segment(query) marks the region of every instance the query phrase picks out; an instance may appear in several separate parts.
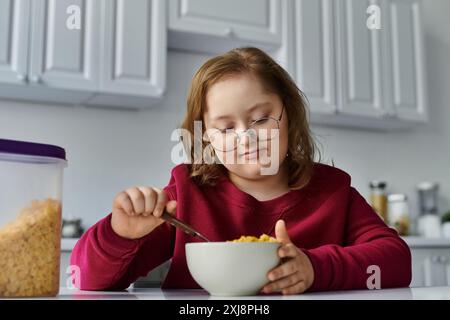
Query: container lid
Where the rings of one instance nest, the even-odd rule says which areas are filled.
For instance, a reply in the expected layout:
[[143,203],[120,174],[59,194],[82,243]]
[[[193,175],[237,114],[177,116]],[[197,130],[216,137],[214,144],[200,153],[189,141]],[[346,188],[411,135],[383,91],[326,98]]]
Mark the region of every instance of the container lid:
[[387,183],[384,181],[383,181],[373,180],[375,181],[371,181],[369,185],[372,188],[382,188],[382,189],[386,188]]
[[0,153],[18,154],[21,155],[37,156],[55,158],[59,159],[66,160],[66,154],[65,149],[61,148],[62,147],[52,145],[37,143],[18,141],[12,140],[0,139]]
[[437,190],[439,187],[438,183],[432,182],[423,182],[418,185],[417,184],[417,189],[421,191]]

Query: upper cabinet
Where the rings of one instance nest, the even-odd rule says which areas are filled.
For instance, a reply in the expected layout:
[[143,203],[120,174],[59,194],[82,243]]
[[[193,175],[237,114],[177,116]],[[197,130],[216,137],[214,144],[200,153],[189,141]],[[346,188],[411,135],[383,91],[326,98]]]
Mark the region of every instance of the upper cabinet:
[[311,112],[311,119],[314,123],[367,128],[401,128],[427,120],[427,98],[423,30],[421,19],[421,0],[168,0],[1,0],[0,5],[0,97],[78,104],[129,107],[147,107],[162,98],[165,89],[167,49],[172,48],[212,54],[224,52],[236,47],[255,46],[263,49],[288,70],[308,99]]
[[422,0],[286,0],[276,1],[264,0],[232,1],[210,0],[169,0],[169,46],[173,48],[214,53],[227,51],[235,47],[250,45],[259,47],[267,51],[288,70],[308,99],[312,122],[320,124],[377,129],[391,129],[404,128],[427,119],[427,109],[426,80],[420,5]]
[[101,59],[100,64],[100,91],[103,95],[98,95],[89,100],[87,104],[94,104],[118,106],[129,104],[139,107],[148,107],[149,102],[156,101],[163,96],[166,82],[167,31],[166,22],[166,0],[135,0],[131,1],[119,0],[104,0],[102,10],[103,14]]
[[388,0],[387,27],[390,31],[387,46],[388,50],[387,69],[387,77],[390,81],[387,92],[389,105],[395,112],[397,117],[404,120],[421,121],[425,121],[428,119],[427,108],[427,97],[425,64],[423,34],[423,29],[421,18],[420,0]]
[[33,84],[57,88],[92,91],[98,91],[98,72],[99,46],[100,8],[98,0],[32,0],[33,13],[32,36],[31,41],[29,81]]
[[334,26],[333,1],[327,0],[297,0],[292,4],[294,5],[293,12],[295,16],[293,20],[294,36],[293,57],[293,69],[291,72],[296,79],[298,85],[309,100],[311,111],[315,113],[326,114],[335,113],[337,107],[336,92],[336,80],[335,59],[336,51],[334,39]]
[[165,85],[166,32],[165,5],[164,1],[146,0],[135,0],[131,1],[119,0],[107,0],[105,4],[104,44],[103,51],[102,90],[107,92],[143,95],[162,95]]
[[158,101],[163,95],[165,89],[167,45],[166,4],[164,0],[25,0],[5,1],[1,0],[0,5],[0,97],[9,98],[62,103],[128,107],[147,107]]
[[28,40],[29,30],[30,4],[30,0],[2,0],[0,3],[0,82],[9,83],[25,83],[27,79]]
[[420,0],[293,0],[292,24],[288,24],[288,32],[293,32],[292,43],[287,43],[293,66],[290,71],[309,101],[312,121],[317,124],[333,125],[374,129],[388,129],[405,128],[415,123],[427,120],[427,96]]
[[244,46],[258,46],[269,51],[281,46],[282,40],[281,24],[282,25],[281,0],[248,0],[244,1],[238,0],[169,0],[169,46],[173,48],[214,53],[226,51],[231,47]]
[[347,114],[374,117],[378,117],[383,116],[384,112],[383,105],[383,91],[382,87],[383,83],[382,52],[383,54],[382,37],[386,29],[369,29],[367,25],[368,14],[367,13],[369,6],[375,5],[381,8],[381,1],[359,0],[342,0],[336,6],[337,23],[336,28],[337,33],[336,38],[339,50],[338,50],[337,71],[340,77],[339,82],[340,86],[339,95],[340,102],[338,106],[338,111],[343,114]]

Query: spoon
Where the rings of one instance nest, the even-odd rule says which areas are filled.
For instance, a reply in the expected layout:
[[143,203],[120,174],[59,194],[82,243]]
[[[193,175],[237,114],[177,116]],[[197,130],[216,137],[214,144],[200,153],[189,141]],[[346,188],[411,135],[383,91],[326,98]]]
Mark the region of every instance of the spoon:
[[199,232],[194,229],[193,227],[178,219],[174,217],[166,211],[165,210],[161,217],[163,220],[169,223],[175,227],[180,229],[186,233],[187,234],[193,237],[197,237],[207,242],[211,241],[208,239],[203,235]]

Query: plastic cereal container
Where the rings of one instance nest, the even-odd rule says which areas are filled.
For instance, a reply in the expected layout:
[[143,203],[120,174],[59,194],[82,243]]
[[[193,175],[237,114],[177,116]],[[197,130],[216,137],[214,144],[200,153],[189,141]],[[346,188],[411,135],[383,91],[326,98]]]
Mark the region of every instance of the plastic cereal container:
[[67,164],[65,150],[59,147],[50,145],[0,139],[0,297],[25,297],[54,296],[58,294],[59,290],[62,191],[63,171]]

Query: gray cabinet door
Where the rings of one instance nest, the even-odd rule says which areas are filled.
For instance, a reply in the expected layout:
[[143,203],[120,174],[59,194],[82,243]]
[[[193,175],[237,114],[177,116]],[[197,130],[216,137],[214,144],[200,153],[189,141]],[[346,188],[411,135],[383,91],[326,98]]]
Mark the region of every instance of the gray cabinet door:
[[335,56],[334,33],[333,0],[299,0],[294,2],[295,10],[294,24],[295,42],[295,76],[299,87],[305,94],[309,101],[311,112],[316,113],[334,113],[336,110],[336,80],[335,73],[336,63]]
[[32,7],[33,18],[31,44],[31,57],[29,77],[31,83],[57,88],[88,91],[95,91],[98,86],[97,71],[98,60],[100,7],[98,0],[32,0]]
[[162,96],[165,88],[166,60],[167,51],[166,42],[166,4],[164,0],[134,0],[130,1],[120,0],[103,0],[104,17],[102,31],[102,48],[101,79],[101,92],[154,97]]
[[387,65],[389,84],[388,89],[389,105],[400,119],[416,121],[427,121],[427,98],[424,49],[420,6],[421,0],[389,0],[388,19],[390,31]]
[[28,43],[30,8],[30,0],[2,0],[0,3],[0,82],[15,83],[26,83],[28,63],[27,64],[28,54]]
[[412,256],[413,278],[411,286],[415,287],[426,286],[446,286],[450,285],[450,248],[412,248],[411,250]]
[[[281,0],[229,0],[225,1],[221,0],[169,0],[169,30],[173,32],[179,32],[188,36],[188,38],[184,37],[177,38],[178,43],[171,42],[170,44],[179,47],[187,46],[191,49],[189,43],[185,43],[182,39],[188,39],[197,43],[201,46],[201,39],[206,42],[209,36],[224,39],[221,41],[231,40],[235,40],[235,44],[247,45],[251,43],[255,45],[261,44],[262,46],[266,45],[270,47],[279,47],[282,41],[281,22]],[[219,48],[204,48],[206,51],[217,52]]]
[[383,42],[382,35],[385,29],[369,29],[367,25],[368,16],[367,11],[370,5],[377,5],[381,8],[382,2],[377,0],[340,0],[335,3],[337,11],[338,23],[336,28],[337,32],[339,60],[338,67],[338,73],[340,85],[339,91],[340,95],[339,112],[346,114],[366,116],[367,117],[381,117],[384,113],[382,95],[382,89],[383,69],[382,64]]

